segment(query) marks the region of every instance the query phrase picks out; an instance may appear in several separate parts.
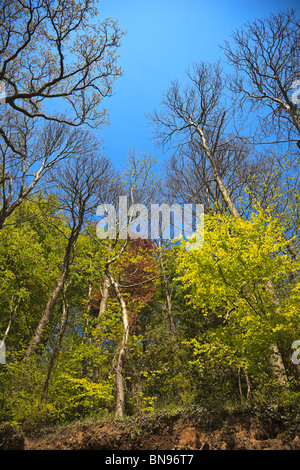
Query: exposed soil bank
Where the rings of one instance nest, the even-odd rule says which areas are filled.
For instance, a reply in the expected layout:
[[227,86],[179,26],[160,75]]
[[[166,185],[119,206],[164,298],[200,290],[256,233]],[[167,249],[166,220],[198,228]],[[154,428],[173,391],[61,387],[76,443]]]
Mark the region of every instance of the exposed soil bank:
[[214,412],[202,410],[183,411],[170,415],[164,413],[147,416],[142,416],[120,420],[106,420],[88,424],[77,423],[62,427],[48,428],[27,432],[16,431],[9,427],[5,426],[0,429],[0,449],[47,450],[193,450],[300,450],[300,424],[298,415],[292,414],[285,415],[277,411],[272,416],[268,416],[248,410]]

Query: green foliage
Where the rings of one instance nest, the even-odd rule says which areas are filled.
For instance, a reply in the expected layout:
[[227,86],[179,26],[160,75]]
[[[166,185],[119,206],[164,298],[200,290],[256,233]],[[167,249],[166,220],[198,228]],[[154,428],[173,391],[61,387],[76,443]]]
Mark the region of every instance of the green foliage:
[[272,216],[269,211],[258,209],[251,214],[249,220],[237,219],[225,214],[219,214],[205,217],[205,243],[201,250],[186,252],[183,248],[178,258],[177,278],[180,282],[189,305],[196,309],[201,305],[201,316],[208,318],[214,312],[217,322],[200,334],[186,341],[193,348],[193,357],[190,362],[198,367],[201,376],[205,376],[209,368],[215,368],[221,364],[232,370],[236,371],[241,368],[256,381],[265,383],[268,376],[268,363],[271,344],[279,344],[283,351],[287,351],[295,339],[300,337],[299,318],[299,309],[300,299],[299,295],[298,264],[289,256],[287,248],[288,243],[283,235],[285,228],[280,219]]
[[55,201],[52,197],[46,200],[40,195],[16,210],[10,219],[10,224],[0,231],[0,306],[1,334],[3,335],[10,318],[14,315],[14,336],[8,335],[8,355],[11,350],[15,353],[23,346],[23,342],[30,338],[40,314],[40,307],[46,302],[52,287],[58,275],[61,261],[61,251],[64,241],[57,230],[39,216],[41,209],[40,205],[48,207],[44,214],[62,230],[65,223],[61,215],[55,212]]
[[[291,223],[291,214],[280,218],[258,208],[247,220],[233,218],[226,214],[205,215],[205,246],[197,251],[186,251],[184,242],[166,246],[163,254],[166,273],[172,298],[172,308],[177,330],[177,336],[171,333],[163,281],[158,277],[159,265],[154,246],[136,242],[129,244],[122,258],[112,268],[113,275],[118,281],[127,306],[130,322],[129,343],[123,370],[126,397],[125,410],[128,415],[152,413],[162,409],[172,410],[199,404],[214,408],[245,402],[250,382],[251,398],[255,404],[288,402],[297,399],[299,392],[299,375],[290,358],[292,342],[300,337],[298,265],[289,254],[284,234]],[[123,327],[119,303],[111,286],[105,312],[99,318],[99,311],[106,259],[118,253],[118,245],[114,253],[106,240],[96,243],[94,225],[89,225],[80,235],[73,252],[64,298],[60,294],[47,329],[44,342],[29,362],[23,362],[23,355],[37,325],[43,308],[59,275],[69,225],[64,214],[58,211],[55,198],[39,194],[22,205],[10,218],[11,224],[0,231],[0,257],[2,274],[0,282],[1,336],[11,321],[7,339],[7,365],[0,365],[0,421],[31,428],[45,424],[55,424],[113,412],[116,394],[115,371],[117,357],[123,334]],[[270,368],[270,345],[279,344],[291,388],[284,394]],[[68,310],[67,322],[62,333],[63,304]]]

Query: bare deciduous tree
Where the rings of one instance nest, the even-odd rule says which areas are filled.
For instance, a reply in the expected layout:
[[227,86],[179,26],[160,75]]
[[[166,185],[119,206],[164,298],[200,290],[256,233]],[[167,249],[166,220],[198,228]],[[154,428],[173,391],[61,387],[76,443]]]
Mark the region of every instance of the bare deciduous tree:
[[[259,125],[265,129],[267,137],[264,142],[272,140],[299,145],[300,131],[300,123],[299,104],[293,98],[294,89],[293,84],[296,79],[300,79],[300,58],[299,54],[300,44],[300,21],[294,9],[272,14],[266,18],[247,23],[243,28],[234,32],[232,36],[232,41],[225,42],[223,48],[230,64],[234,67],[236,74],[231,77],[230,84],[233,91],[239,95],[240,103],[250,104],[253,110],[259,111],[257,118],[261,120]],[[249,106],[244,110],[249,113]]]
[[[262,132],[257,140],[254,134],[253,138],[258,144],[272,143],[284,145],[280,150],[280,160],[284,151],[288,151],[291,162],[289,172],[285,168],[285,173],[293,176],[293,183],[292,194],[286,191],[286,180],[283,189],[286,194],[286,200],[281,211],[294,201],[295,190],[299,191],[300,176],[299,171],[300,125],[299,99],[298,100],[300,72],[300,37],[299,33],[300,21],[295,9],[291,9],[272,14],[268,18],[259,19],[234,32],[232,36],[233,42],[226,41],[223,47],[229,62],[235,70],[235,76],[231,76],[230,83],[231,88],[240,101],[242,110],[248,115],[251,110],[259,111],[256,115]],[[300,259],[297,248],[290,243],[288,248],[292,256],[296,259]],[[283,161],[283,166],[287,164]]]
[[157,140],[163,147],[173,145],[180,155],[184,152],[192,152],[195,156],[195,152],[200,155],[198,172],[201,168],[201,178],[197,180],[204,189],[204,193],[212,188],[211,182],[214,182],[229,211],[235,216],[240,216],[233,195],[226,182],[227,178],[226,172],[235,161],[239,151],[240,157],[239,166],[244,163],[248,154],[241,149],[242,142],[237,133],[233,133],[234,126],[228,130],[229,125],[232,124],[231,107],[225,103],[224,97],[225,83],[222,78],[222,70],[219,63],[215,64],[202,63],[193,66],[191,71],[187,71],[188,83],[182,91],[177,82],[173,82],[163,99],[162,105],[163,109],[159,112],[155,111],[150,117],[155,127],[155,136]]
[[72,129],[64,123],[49,121],[39,123],[34,119],[19,115],[14,112],[9,112],[4,117],[6,121],[1,124],[5,131],[5,137],[0,144],[1,179],[0,184],[1,192],[0,229],[5,224],[6,220],[13,212],[39,185],[49,171],[58,166],[64,160],[83,152],[85,145],[84,141],[86,132],[78,128]]
[[[164,191],[165,196],[173,202],[203,204],[205,213],[226,210],[227,206],[214,176],[214,172],[205,153],[197,141],[192,141],[170,157],[164,165],[166,180]],[[220,151],[215,153],[221,179],[223,180],[234,203],[240,198],[245,197],[245,188],[251,189],[249,204],[255,195],[259,194],[263,197],[262,190],[275,182],[276,178],[273,167],[273,162],[262,157],[254,158],[251,154],[249,146],[245,143],[237,142],[237,145],[232,145]],[[240,209],[241,213],[245,213],[249,207],[247,203]],[[273,175],[266,184],[267,175]]]
[[[3,0],[0,11],[0,53],[2,65],[0,71],[0,79],[6,86],[6,105],[29,117],[42,117],[46,119],[63,121],[73,126],[86,123],[99,125],[105,118],[105,110],[100,110],[99,105],[105,97],[111,94],[113,81],[121,72],[116,63],[116,51],[120,44],[121,32],[116,22],[109,19],[100,22],[97,16],[98,12],[94,5],[94,0]],[[63,103],[67,108],[64,116],[59,117],[48,107],[51,102],[57,109]]]
[[69,131],[68,126],[77,127],[84,124],[94,127],[99,127],[107,122],[107,114],[101,103],[104,98],[111,96],[113,83],[122,73],[117,64],[117,53],[122,35],[117,22],[107,19],[100,21],[93,0],[2,0],[0,12],[0,82],[5,91],[5,100],[1,100],[0,109],[0,153],[1,157],[0,180],[1,197],[0,228],[6,219],[26,198],[50,169],[63,159],[80,152],[80,137],[78,133]]

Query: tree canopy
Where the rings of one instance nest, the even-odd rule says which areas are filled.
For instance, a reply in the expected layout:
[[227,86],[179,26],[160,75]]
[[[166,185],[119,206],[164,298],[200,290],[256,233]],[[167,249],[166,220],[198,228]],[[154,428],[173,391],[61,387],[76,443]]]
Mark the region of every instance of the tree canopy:
[[[32,427],[112,414],[118,417],[196,404],[206,407],[291,400],[300,401],[299,365],[292,360],[293,346],[300,336],[299,225],[299,103],[292,99],[293,84],[299,73],[299,20],[295,11],[284,11],[246,25],[222,46],[232,71],[231,78],[224,74],[221,61],[211,64],[200,60],[186,72],[186,83],[171,82],[158,110],[148,110],[154,136],[160,148],[172,150],[159,175],[152,155],[131,149],[122,168],[116,168],[97,135],[106,121],[105,100],[111,96],[115,79],[121,75],[117,53],[123,33],[112,19],[94,23],[97,11],[94,1],[60,0],[4,0],[0,15],[0,80],[5,84],[6,98],[0,105],[0,272],[0,345],[5,344],[5,362],[0,354],[0,421]],[[203,204],[204,242],[190,250],[186,237],[164,239],[164,230],[157,230],[155,240],[137,235],[141,208],[121,215],[119,196],[126,197],[129,205],[144,205],[151,216],[151,204]],[[97,206],[113,204],[117,216],[114,237],[100,238],[97,233]],[[176,216],[169,218],[175,232]]]

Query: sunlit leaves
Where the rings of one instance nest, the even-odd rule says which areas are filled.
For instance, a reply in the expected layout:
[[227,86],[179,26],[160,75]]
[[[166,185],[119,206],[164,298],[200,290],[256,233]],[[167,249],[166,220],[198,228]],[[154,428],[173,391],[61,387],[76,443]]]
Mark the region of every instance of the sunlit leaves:
[[195,338],[193,345],[200,369],[204,366],[202,360],[210,362],[213,358],[240,367],[255,368],[255,364],[265,360],[269,356],[268,346],[274,341],[283,344],[287,347],[300,332],[299,326],[300,314],[299,307],[300,303],[299,290],[300,284],[298,278],[299,266],[290,256],[287,249],[288,242],[283,235],[285,229],[282,219],[274,217],[269,212],[259,209],[250,216],[249,220],[236,219],[226,214],[221,214],[205,217],[205,241],[202,250],[189,252],[182,250],[179,255],[177,273],[189,304],[195,309],[199,308],[207,314],[212,311],[218,312],[221,322],[219,326],[207,331],[199,340]]

